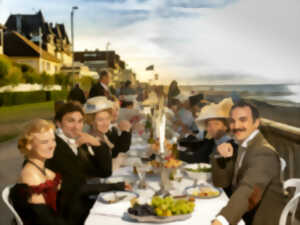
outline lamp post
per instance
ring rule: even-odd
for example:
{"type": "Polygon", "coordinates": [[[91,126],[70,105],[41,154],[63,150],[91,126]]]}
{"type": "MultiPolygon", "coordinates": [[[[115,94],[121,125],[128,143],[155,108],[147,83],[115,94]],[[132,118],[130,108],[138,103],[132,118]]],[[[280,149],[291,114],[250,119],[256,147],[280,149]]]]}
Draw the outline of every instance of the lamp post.
{"type": "Polygon", "coordinates": [[[72,46],[72,85],[74,86],[75,79],[74,76],[74,22],[73,24],[74,11],[78,9],[78,7],[77,6],[73,6],[71,12],[71,30],[72,46]]]}

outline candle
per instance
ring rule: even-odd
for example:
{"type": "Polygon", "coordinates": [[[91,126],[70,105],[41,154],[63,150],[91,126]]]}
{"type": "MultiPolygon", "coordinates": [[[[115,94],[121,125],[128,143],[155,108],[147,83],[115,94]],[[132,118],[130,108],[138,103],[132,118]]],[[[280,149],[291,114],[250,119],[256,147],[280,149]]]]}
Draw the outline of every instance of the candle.
{"type": "Polygon", "coordinates": [[[160,137],[159,141],[160,139],[160,153],[164,153],[165,152],[164,149],[165,134],[166,122],[166,117],[164,113],[160,119],[160,127],[159,131],[160,131],[159,133],[160,137]]]}

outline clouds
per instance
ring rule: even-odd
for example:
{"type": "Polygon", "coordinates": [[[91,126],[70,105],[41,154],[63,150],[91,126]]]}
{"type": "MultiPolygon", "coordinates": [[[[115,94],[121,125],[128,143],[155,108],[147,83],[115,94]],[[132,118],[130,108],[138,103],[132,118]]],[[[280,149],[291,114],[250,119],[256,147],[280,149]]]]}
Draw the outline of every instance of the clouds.
{"type": "MultiPolygon", "coordinates": [[[[226,81],[231,73],[235,79],[240,76],[239,80],[280,81],[300,81],[300,65],[297,61],[300,57],[300,34],[298,22],[300,18],[300,0],[290,0],[286,1],[278,0],[79,0],[75,2],[79,7],[75,14],[75,49],[79,50],[100,48],[104,49],[107,42],[111,42],[111,48],[117,51],[120,55],[137,73],[139,79],[148,80],[153,74],[144,72],[145,67],[151,64],[155,65],[156,71],[165,81],[172,80],[200,82],[210,76],[215,77],[223,77],[226,81]]],[[[68,29],[70,25],[70,11],[75,1],[61,0],[54,0],[46,3],[42,0],[29,0],[25,4],[16,0],[0,1],[0,23],[4,23],[10,13],[33,13],[32,7],[42,10],[47,21],[65,23],[68,29]]]]}
{"type": "Polygon", "coordinates": [[[217,8],[224,7],[237,1],[235,0],[167,0],[167,5],[168,5],[172,7],[192,8],[217,8]]]}

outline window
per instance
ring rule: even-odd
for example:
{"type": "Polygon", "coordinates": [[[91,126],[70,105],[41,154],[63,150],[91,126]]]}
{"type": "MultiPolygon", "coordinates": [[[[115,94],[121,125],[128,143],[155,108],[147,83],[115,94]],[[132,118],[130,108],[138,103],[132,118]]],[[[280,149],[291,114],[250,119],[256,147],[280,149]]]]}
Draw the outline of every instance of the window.
{"type": "Polygon", "coordinates": [[[51,67],[50,63],[48,61],[47,63],[47,70],[49,71],[51,67]]]}

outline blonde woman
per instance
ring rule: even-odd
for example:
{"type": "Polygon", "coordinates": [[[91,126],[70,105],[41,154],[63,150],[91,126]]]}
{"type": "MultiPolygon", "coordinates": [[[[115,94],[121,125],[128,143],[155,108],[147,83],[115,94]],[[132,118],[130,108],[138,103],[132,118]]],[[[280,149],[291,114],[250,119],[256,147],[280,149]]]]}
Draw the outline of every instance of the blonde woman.
{"type": "Polygon", "coordinates": [[[91,135],[98,137],[102,144],[106,145],[111,149],[113,158],[117,157],[119,153],[128,151],[131,143],[131,124],[127,121],[121,121],[118,125],[119,131],[114,127],[111,128],[111,124],[113,117],[113,102],[109,101],[106,97],[96,97],[88,99],[86,104],[84,105],[84,109],[86,116],[86,122],[91,126],[90,133],[91,135]],[[120,132],[120,134],[117,133],[120,132]]]}
{"type": "Polygon", "coordinates": [[[10,196],[14,206],[24,222],[25,225],[41,224],[58,225],[69,224],[62,217],[58,207],[59,193],[62,181],[60,175],[54,172],[49,169],[45,168],[45,160],[52,158],[56,144],[54,131],[55,129],[54,125],[50,122],[40,119],[36,119],[29,124],[23,135],[19,140],[18,145],[20,152],[24,155],[25,159],[24,165],[21,171],[17,184],[12,188],[10,196]]]}

